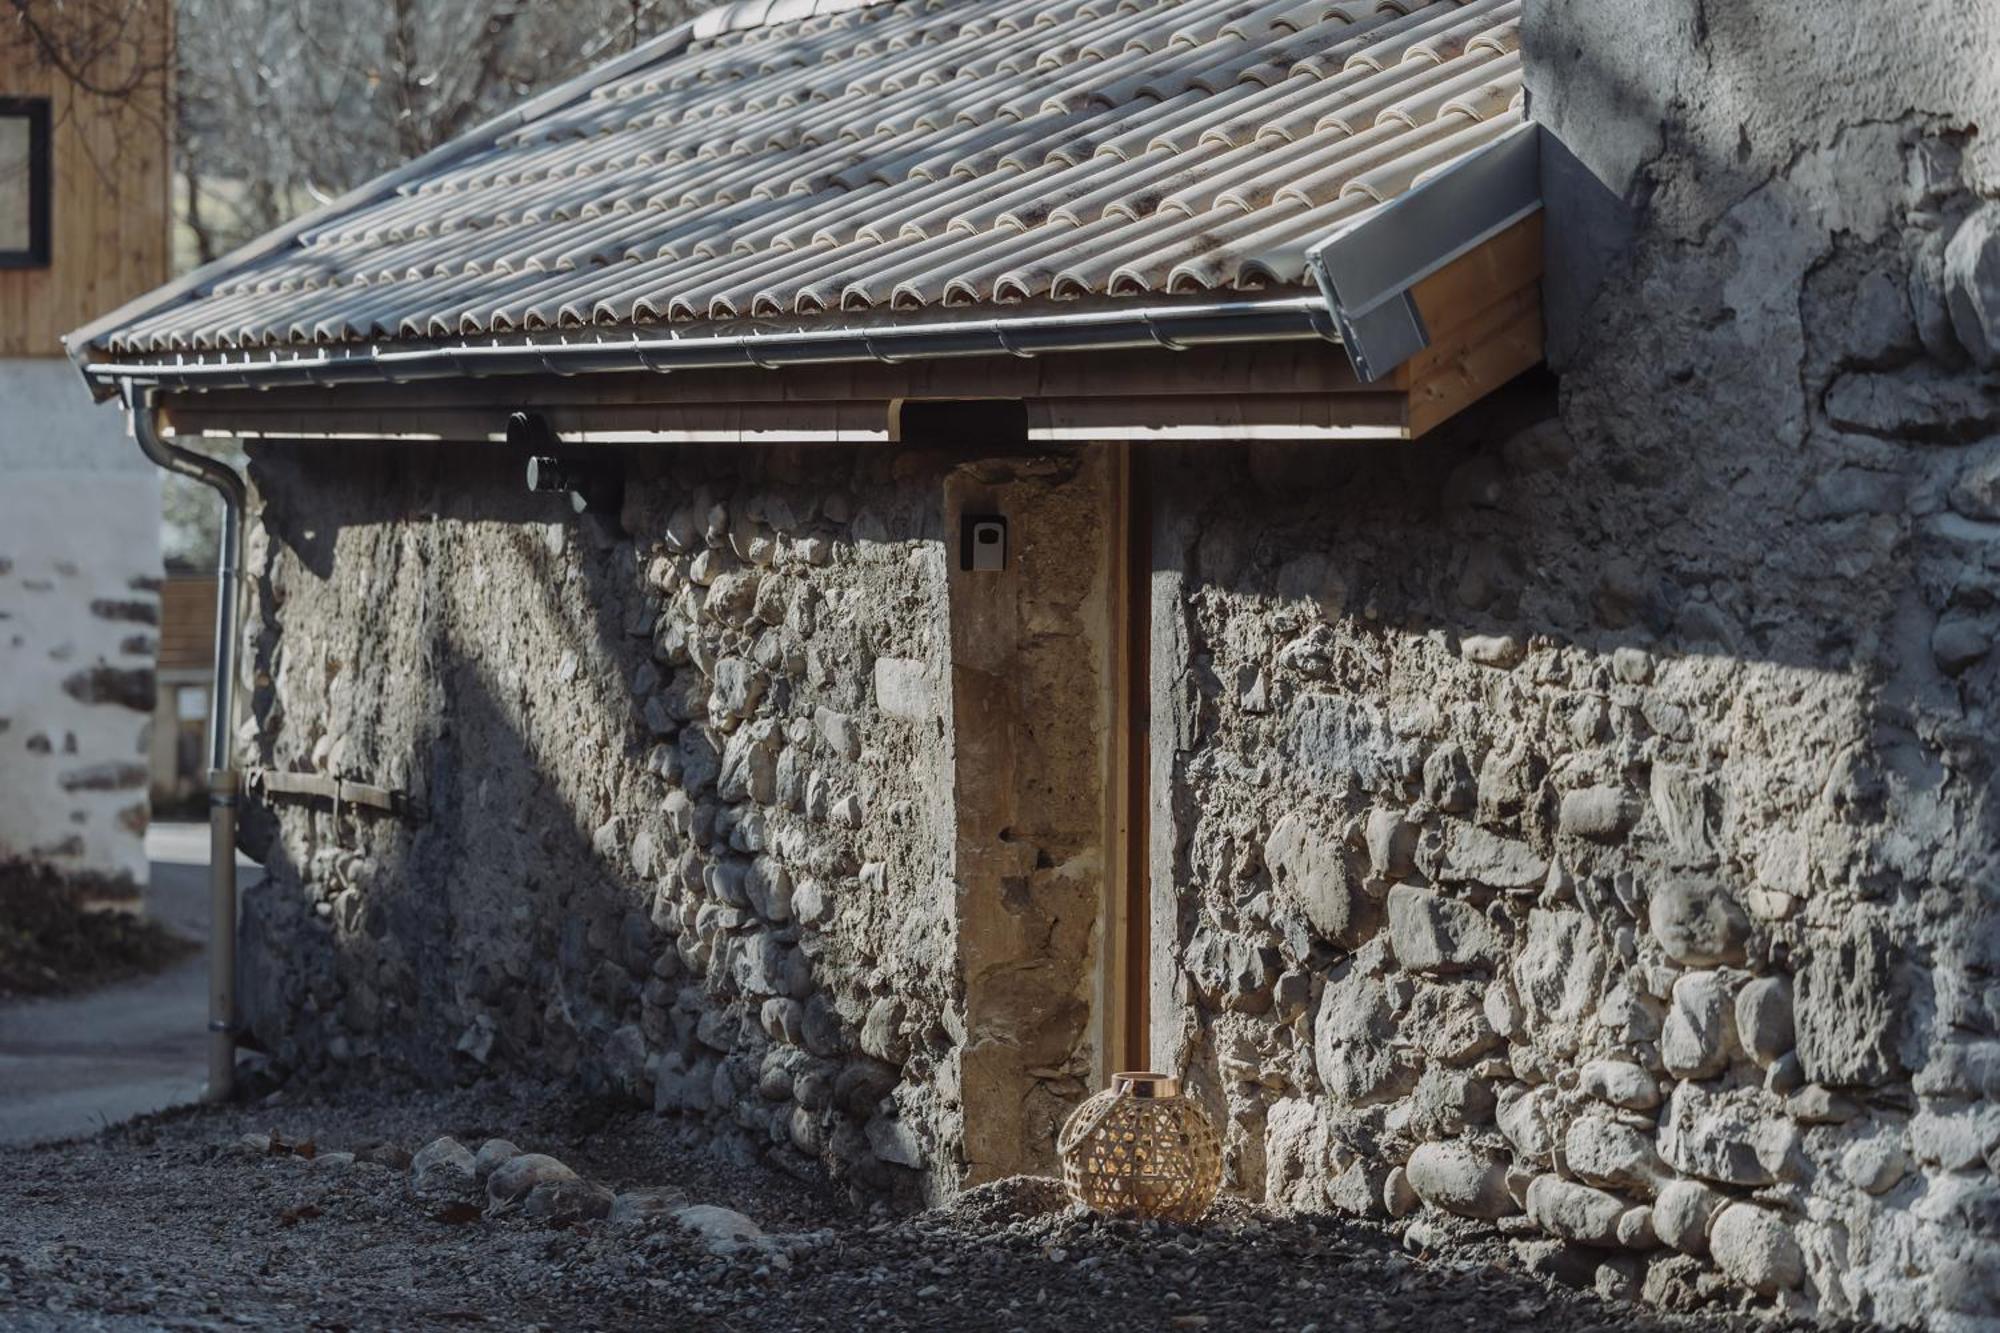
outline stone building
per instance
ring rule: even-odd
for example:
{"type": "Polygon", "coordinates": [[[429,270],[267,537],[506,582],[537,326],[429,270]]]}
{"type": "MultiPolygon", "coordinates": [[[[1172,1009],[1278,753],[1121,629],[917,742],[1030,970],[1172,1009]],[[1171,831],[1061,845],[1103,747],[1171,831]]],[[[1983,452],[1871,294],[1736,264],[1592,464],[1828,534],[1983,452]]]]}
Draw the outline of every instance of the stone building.
{"type": "Polygon", "coordinates": [[[1282,1204],[1390,1218],[1435,1240],[1497,1229],[1534,1263],[1667,1306],[1741,1295],[1782,1308],[1967,1329],[1996,1316],[2000,1141],[1993,636],[2000,611],[2000,166],[1979,126],[2000,124],[2000,15],[1924,1],[1897,11],[1554,1],[1101,5],[1082,0],[729,5],[72,338],[93,385],[126,389],[176,437],[249,436],[255,494],[241,737],[260,797],[245,830],[269,877],[245,919],[246,984],[258,1038],[284,1070],[532,1071],[650,1104],[788,1168],[906,1203],[1049,1161],[1055,1126],[1114,1067],[1147,1061],[1184,1074],[1224,1127],[1229,1187],[1282,1204]]]}
{"type": "MultiPolygon", "coordinates": [[[[160,580],[159,482],[110,413],[95,410],[63,357],[62,334],[86,317],[159,284],[168,275],[167,154],[164,78],[140,78],[125,97],[81,90],[10,23],[0,38],[0,859],[45,863],[99,897],[130,901],[145,877],[146,753],[160,580]]],[[[100,35],[94,83],[121,89],[126,65],[159,62],[167,29],[165,0],[130,6],[130,39],[100,35]]]]}

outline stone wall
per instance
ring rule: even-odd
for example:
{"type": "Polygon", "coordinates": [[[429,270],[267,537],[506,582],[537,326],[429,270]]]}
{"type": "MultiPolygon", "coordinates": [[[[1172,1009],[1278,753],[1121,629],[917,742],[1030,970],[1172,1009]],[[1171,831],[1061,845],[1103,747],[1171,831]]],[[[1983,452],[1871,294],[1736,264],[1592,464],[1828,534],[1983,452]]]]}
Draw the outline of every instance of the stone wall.
{"type": "Polygon", "coordinates": [[[0,361],[0,793],[0,859],[27,858],[50,865],[95,896],[133,901],[147,871],[142,842],[148,818],[146,753],[153,700],[160,568],[159,485],[154,472],[124,435],[116,412],[94,408],[71,366],[61,360],[0,361]]]}
{"type": "MultiPolygon", "coordinates": [[[[2000,138],[1999,15],[1931,0],[1889,9],[1556,0],[1529,8],[1525,41],[1536,116],[1548,126],[1551,350],[1563,379],[1519,384],[1418,446],[1156,447],[1152,587],[1153,1045],[1224,1121],[1232,1186],[1283,1204],[1391,1217],[1425,1243],[1496,1233],[1536,1267],[1670,1306],[1715,1299],[1954,1328],[2000,1307],[2000,1054],[1996,693],[2000,693],[2000,138]]],[[[250,910],[257,1030],[287,1068],[390,1067],[442,1078],[520,1067],[651,1102],[805,1173],[824,1166],[866,1198],[933,1198],[966,1176],[1044,1165],[1053,1122],[1103,1071],[1089,1020],[1104,710],[1103,460],[1087,452],[985,465],[909,450],[660,450],[629,456],[622,521],[579,520],[519,493],[515,460],[491,451],[266,448],[255,712],[264,761],[408,786],[427,806],[418,824],[277,804],[259,829],[275,873],[250,910]],[[1014,505],[1023,582],[986,585],[952,570],[959,512],[1014,505]]]]}
{"type": "MultiPolygon", "coordinates": [[[[1869,120],[1850,69],[1756,70],[1811,43],[1732,7],[1543,6],[1541,111],[1588,152],[1638,144],[1633,176],[1608,190],[1626,217],[1626,248],[1600,254],[1599,286],[1556,300],[1563,381],[1520,385],[1416,448],[1180,450],[1162,456],[1155,564],[1155,883],[1196,886],[1159,907],[1154,1045],[1225,1117],[1233,1183],[1274,1200],[1394,1217],[1432,1237],[1497,1229],[1532,1263],[1671,1306],[1715,1296],[1948,1328],[1999,1309],[2000,1013],[1995,1007],[2000,669],[1990,648],[2000,617],[2000,207],[1967,111],[2000,111],[1960,73],[1869,120]]],[[[1552,265],[1588,249],[1566,233],[1605,201],[1582,191],[1552,202],[1552,265]]],[[[1816,60],[1874,59],[1830,39],[1816,60]]]]}
{"type": "Polygon", "coordinates": [[[248,902],[245,994],[257,1036],[285,1071],[392,1070],[440,1081],[508,1068],[639,1101],[806,1176],[825,1169],[861,1197],[911,1201],[949,1193],[965,1173],[1043,1166],[1053,1134],[994,1134],[985,1124],[1052,1121],[1083,1090],[1094,1038],[1073,996],[1088,989],[1097,882],[1078,840],[1094,846],[1100,772],[1050,782],[1002,763],[966,789],[953,756],[1096,744],[1093,692],[1075,709],[1025,706],[1047,671],[1089,682],[1098,652],[1077,613],[1101,573],[1090,495],[1102,468],[1077,455],[976,469],[919,450],[662,448],[596,455],[625,478],[622,513],[572,515],[566,498],[525,494],[519,457],[492,449],[266,446],[251,466],[262,514],[248,553],[255,584],[254,743],[260,765],[343,775],[408,791],[423,808],[411,821],[271,799],[248,826],[270,873],[248,902]],[[1005,492],[1025,553],[1002,582],[957,572],[956,505],[1005,492]],[[960,701],[987,663],[958,664],[958,646],[995,633],[1034,638],[1039,665],[960,701]],[[964,916],[1012,921],[1020,939],[964,946],[964,916]]]}

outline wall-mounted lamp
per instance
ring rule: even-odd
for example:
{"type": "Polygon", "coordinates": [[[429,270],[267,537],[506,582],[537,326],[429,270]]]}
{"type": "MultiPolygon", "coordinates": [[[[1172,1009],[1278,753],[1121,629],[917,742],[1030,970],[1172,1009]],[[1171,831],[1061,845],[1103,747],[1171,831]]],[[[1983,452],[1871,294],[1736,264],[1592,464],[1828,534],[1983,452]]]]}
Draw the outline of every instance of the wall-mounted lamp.
{"type": "Polygon", "coordinates": [[[527,450],[526,480],[529,491],[540,494],[567,494],[575,513],[617,514],[622,504],[622,476],[613,458],[591,458],[572,450],[566,450],[545,419],[537,414],[518,412],[510,415],[507,425],[508,445],[527,450]]]}

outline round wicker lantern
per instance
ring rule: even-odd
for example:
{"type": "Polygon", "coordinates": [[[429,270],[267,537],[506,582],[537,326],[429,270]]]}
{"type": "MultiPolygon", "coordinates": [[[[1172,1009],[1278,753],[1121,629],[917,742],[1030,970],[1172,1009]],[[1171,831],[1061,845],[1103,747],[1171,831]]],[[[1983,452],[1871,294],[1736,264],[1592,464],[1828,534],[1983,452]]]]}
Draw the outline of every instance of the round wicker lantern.
{"type": "Polygon", "coordinates": [[[1177,1079],[1150,1072],[1115,1073],[1111,1088],[1089,1098],[1072,1113],[1057,1140],[1065,1181],[1074,1200],[1090,1209],[1106,1215],[1191,1222],[1200,1219],[1215,1197],[1221,1178],[1220,1141],[1207,1115],[1198,1103],[1180,1093],[1177,1079]]]}

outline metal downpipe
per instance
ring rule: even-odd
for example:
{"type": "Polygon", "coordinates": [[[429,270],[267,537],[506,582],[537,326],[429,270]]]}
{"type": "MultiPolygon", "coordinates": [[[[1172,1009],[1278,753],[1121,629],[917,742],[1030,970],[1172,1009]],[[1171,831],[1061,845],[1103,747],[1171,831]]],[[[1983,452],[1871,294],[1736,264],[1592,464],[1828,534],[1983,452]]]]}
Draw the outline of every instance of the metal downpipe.
{"type": "Polygon", "coordinates": [[[235,845],[240,778],[233,761],[233,717],[240,555],[247,490],[241,476],[224,464],[167,442],[160,436],[152,389],[128,385],[125,397],[133,434],[142,453],[158,467],[206,484],[223,498],[224,510],[217,573],[217,609],[213,675],[207,740],[210,830],[210,943],[208,1077],[204,1100],[225,1102],[233,1095],[236,1032],[235,975],[237,900],[235,845]]]}

